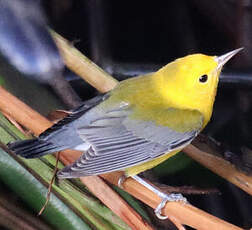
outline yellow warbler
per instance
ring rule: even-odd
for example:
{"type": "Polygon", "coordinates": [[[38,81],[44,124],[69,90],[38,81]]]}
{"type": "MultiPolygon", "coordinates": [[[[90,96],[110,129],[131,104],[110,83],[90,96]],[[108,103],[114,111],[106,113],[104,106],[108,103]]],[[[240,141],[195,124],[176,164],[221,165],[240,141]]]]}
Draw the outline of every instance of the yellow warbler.
{"type": "MultiPolygon", "coordinates": [[[[9,144],[10,148],[17,154],[27,158],[39,157],[49,153],[66,149],[75,149],[85,152],[77,161],[58,172],[57,177],[62,178],[70,178],[101,174],[113,171],[124,170],[126,176],[131,176],[160,195],[160,192],[153,189],[135,175],[157,165],[175,154],[191,142],[210,120],[218,83],[219,75],[224,64],[242,49],[237,49],[219,57],[200,54],[189,55],[171,62],[156,72],[146,75],[133,78],[120,82],[117,87],[105,95],[101,95],[87,101],[68,116],[41,134],[38,138],[9,144]]],[[[159,215],[164,204],[167,200],[183,200],[183,196],[177,195],[170,196],[162,194],[163,202],[155,212],[159,215]]]]}

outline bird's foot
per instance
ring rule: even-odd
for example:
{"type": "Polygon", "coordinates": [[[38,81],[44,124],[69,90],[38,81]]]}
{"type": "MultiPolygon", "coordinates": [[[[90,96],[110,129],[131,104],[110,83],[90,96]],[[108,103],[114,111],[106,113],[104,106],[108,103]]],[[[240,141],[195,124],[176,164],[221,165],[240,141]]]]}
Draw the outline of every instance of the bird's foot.
{"type": "Polygon", "coordinates": [[[168,218],[167,216],[162,215],[162,210],[165,206],[167,202],[179,202],[188,203],[186,198],[181,194],[178,194],[172,193],[168,195],[169,194],[161,193],[163,194],[159,194],[162,199],[161,203],[158,205],[154,212],[155,212],[155,214],[159,219],[164,220],[168,218]]]}

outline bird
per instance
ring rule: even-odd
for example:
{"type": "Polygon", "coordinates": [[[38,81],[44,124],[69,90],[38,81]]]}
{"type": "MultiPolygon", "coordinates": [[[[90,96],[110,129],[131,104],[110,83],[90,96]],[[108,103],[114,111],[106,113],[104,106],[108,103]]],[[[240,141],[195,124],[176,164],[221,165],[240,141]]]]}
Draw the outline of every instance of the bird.
{"type": "Polygon", "coordinates": [[[161,219],[166,217],[162,216],[162,209],[168,201],[187,201],[181,194],[164,194],[136,175],[159,164],[173,156],[189,144],[204,129],[211,117],[220,74],[224,64],[243,48],[239,48],[220,56],[210,56],[202,54],[191,54],[167,64],[156,72],[131,78],[120,82],[117,86],[106,94],[102,94],[84,102],[81,106],[71,111],[69,115],[41,134],[37,138],[9,143],[8,147],[16,154],[26,158],[34,158],[66,149],[78,150],[83,152],[79,159],[64,168],[57,173],[57,177],[61,179],[68,178],[75,178],[102,174],[115,171],[124,171],[125,177],[131,177],[162,197],[162,201],[155,210],[156,215],[161,219]]]}

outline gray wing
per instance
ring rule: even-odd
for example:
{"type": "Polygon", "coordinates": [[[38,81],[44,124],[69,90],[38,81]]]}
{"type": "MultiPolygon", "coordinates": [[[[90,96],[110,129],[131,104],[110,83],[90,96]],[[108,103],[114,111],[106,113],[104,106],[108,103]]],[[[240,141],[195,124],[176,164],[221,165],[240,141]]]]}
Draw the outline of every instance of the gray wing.
{"type": "MultiPolygon", "coordinates": [[[[106,111],[105,115],[90,120],[88,124],[78,127],[78,133],[83,140],[90,145],[89,149],[74,163],[66,167],[58,173],[58,177],[63,178],[69,178],[93,175],[101,174],[113,171],[121,170],[153,159],[160,156],[165,153],[181,148],[191,142],[198,133],[199,129],[187,132],[177,132],[167,127],[159,126],[155,125],[152,121],[138,121],[130,119],[129,116],[131,112],[130,108],[125,107],[117,110],[106,111]]],[[[200,120],[202,126],[202,116],[200,120]]]]}

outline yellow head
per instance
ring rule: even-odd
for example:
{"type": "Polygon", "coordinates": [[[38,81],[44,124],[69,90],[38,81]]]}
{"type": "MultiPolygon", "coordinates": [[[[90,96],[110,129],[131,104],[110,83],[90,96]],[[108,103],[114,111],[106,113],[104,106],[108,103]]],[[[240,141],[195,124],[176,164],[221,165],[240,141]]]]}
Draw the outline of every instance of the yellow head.
{"type": "Polygon", "coordinates": [[[170,63],[154,74],[153,79],[161,94],[169,104],[177,108],[197,110],[201,112],[204,116],[204,127],[208,122],[212,113],[212,109],[215,97],[220,73],[223,66],[229,59],[239,52],[243,48],[240,48],[223,55],[219,57],[215,56],[209,56],[201,54],[195,54],[180,58],[170,63]]]}

